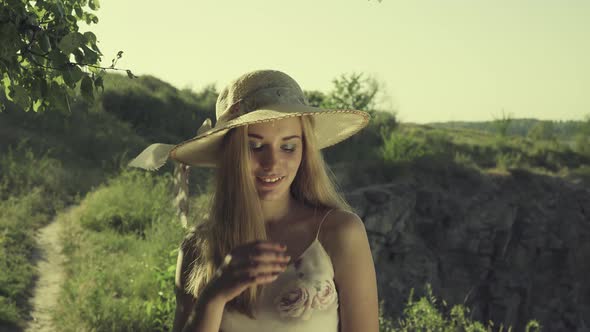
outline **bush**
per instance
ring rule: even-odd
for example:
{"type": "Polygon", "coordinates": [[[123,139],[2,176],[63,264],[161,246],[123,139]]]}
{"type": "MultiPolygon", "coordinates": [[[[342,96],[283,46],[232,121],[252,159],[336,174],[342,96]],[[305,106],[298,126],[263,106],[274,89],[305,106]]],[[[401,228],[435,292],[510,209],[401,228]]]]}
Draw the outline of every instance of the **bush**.
{"type": "Polygon", "coordinates": [[[171,192],[172,181],[170,173],[160,176],[144,171],[126,170],[118,177],[108,182],[108,184],[91,193],[86,200],[86,213],[79,218],[81,225],[95,231],[103,231],[109,229],[122,233],[132,233],[143,236],[147,228],[154,223],[174,215],[174,209],[172,205],[173,198],[171,192]]]}
{"type": "Polygon", "coordinates": [[[382,159],[387,162],[392,162],[409,161],[432,153],[432,152],[425,142],[416,139],[410,136],[399,133],[394,131],[389,133],[389,137],[383,137],[384,143],[380,150],[382,159]]]}
{"type": "MultiPolygon", "coordinates": [[[[403,332],[426,331],[451,332],[463,331],[468,332],[486,332],[491,331],[494,326],[493,322],[489,321],[487,327],[479,322],[473,321],[466,316],[471,311],[463,305],[456,305],[452,307],[448,314],[443,314],[446,310],[447,304],[443,299],[442,303],[442,307],[437,305],[437,298],[433,296],[430,284],[426,284],[426,295],[421,298],[417,301],[414,300],[414,290],[412,287],[405,309],[404,307],[402,318],[395,323],[390,319],[384,316],[382,309],[383,303],[380,304],[380,315],[379,313],[380,332],[403,332]]],[[[540,331],[541,327],[539,323],[535,320],[530,320],[526,326],[526,331],[540,331]]],[[[498,331],[503,331],[504,327],[501,325],[498,331]]],[[[511,326],[506,331],[511,331],[511,326]]]]}
{"type": "Polygon", "coordinates": [[[22,141],[14,150],[12,146],[8,146],[8,152],[4,155],[0,155],[0,200],[4,200],[11,196],[27,195],[34,187],[42,187],[55,193],[64,194],[61,188],[61,184],[65,182],[65,175],[60,161],[49,157],[47,152],[41,156],[35,155],[31,149],[26,147],[26,141],[22,141]]]}

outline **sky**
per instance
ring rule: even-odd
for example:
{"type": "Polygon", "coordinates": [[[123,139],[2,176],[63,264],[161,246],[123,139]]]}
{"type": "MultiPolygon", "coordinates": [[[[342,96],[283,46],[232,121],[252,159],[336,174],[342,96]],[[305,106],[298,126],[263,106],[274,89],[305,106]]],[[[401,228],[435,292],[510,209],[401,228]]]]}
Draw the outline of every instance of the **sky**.
{"type": "Polygon", "coordinates": [[[228,82],[249,71],[259,69],[277,69],[289,74],[306,90],[331,91],[333,79],[343,74],[363,73],[380,81],[379,109],[395,112],[401,121],[419,123],[450,121],[487,121],[507,115],[517,118],[534,118],[552,120],[581,120],[590,110],[590,1],[584,0],[384,0],[380,2],[373,0],[166,0],[101,0],[97,25],[81,27],[81,31],[92,30],[97,35],[103,56],[103,65],[108,66],[119,50],[125,52],[117,67],[131,70],[136,75],[153,75],[180,88],[187,88],[197,91],[212,83],[220,91],[228,82]]]}

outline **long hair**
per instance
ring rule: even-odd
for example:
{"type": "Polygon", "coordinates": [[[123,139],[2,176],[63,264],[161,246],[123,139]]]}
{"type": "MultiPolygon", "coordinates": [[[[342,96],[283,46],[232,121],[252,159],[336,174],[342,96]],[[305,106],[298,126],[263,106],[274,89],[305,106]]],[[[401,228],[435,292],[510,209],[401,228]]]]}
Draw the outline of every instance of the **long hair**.
{"type": "MultiPolygon", "coordinates": [[[[192,249],[195,259],[190,269],[187,287],[188,292],[198,297],[204,286],[209,282],[227,254],[236,246],[260,239],[267,239],[267,235],[260,203],[250,168],[250,152],[248,144],[247,125],[231,129],[224,137],[222,148],[223,154],[217,169],[215,180],[215,191],[212,196],[209,217],[198,231],[193,231],[185,240],[192,249]]],[[[327,167],[321,153],[318,149],[315,135],[313,131],[314,121],[313,116],[301,116],[303,149],[301,164],[290,188],[291,195],[296,199],[311,207],[324,208],[336,208],[351,212],[351,207],[338,191],[332,176],[329,175],[327,167]]],[[[228,303],[227,307],[254,318],[253,307],[264,286],[260,285],[248,289],[228,303]]]]}

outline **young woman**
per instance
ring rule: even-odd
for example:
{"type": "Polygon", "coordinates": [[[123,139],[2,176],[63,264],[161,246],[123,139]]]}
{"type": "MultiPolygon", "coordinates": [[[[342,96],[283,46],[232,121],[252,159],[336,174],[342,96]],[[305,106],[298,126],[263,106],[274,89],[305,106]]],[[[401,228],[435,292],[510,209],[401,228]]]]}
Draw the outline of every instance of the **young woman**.
{"type": "Polygon", "coordinates": [[[338,192],[327,173],[320,149],[338,143],[362,129],[369,122],[366,112],[351,110],[325,110],[308,106],[301,88],[291,77],[279,71],[263,70],[248,73],[235,80],[220,93],[216,106],[217,123],[212,129],[206,120],[195,138],[177,145],[153,145],[131,163],[148,169],[150,163],[162,164],[168,157],[185,165],[216,167],[216,185],[208,219],[194,228],[182,243],[178,258],[176,285],[177,305],[173,331],[221,331],[225,332],[306,331],[378,332],[378,303],[375,270],[364,224],[338,192]]]}

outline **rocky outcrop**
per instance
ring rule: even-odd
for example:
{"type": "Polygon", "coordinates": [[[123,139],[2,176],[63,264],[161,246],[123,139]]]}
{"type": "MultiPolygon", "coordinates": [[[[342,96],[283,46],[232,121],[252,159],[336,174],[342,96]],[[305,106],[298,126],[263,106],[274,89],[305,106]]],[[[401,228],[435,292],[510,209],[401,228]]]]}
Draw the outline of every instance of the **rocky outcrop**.
{"type": "Polygon", "coordinates": [[[504,175],[483,174],[478,171],[452,165],[444,167],[422,164],[387,170],[358,166],[333,169],[347,193],[347,198],[365,223],[370,239],[377,271],[380,299],[385,300],[385,311],[395,319],[401,315],[411,288],[415,288],[415,295],[422,295],[426,283],[431,283],[434,295],[445,300],[449,305],[464,304],[472,309],[472,318],[482,322],[493,321],[497,325],[512,326],[514,331],[522,331],[529,319],[536,319],[543,325],[543,331],[587,331],[590,324],[590,189],[553,177],[533,174],[516,170],[504,175]]]}

